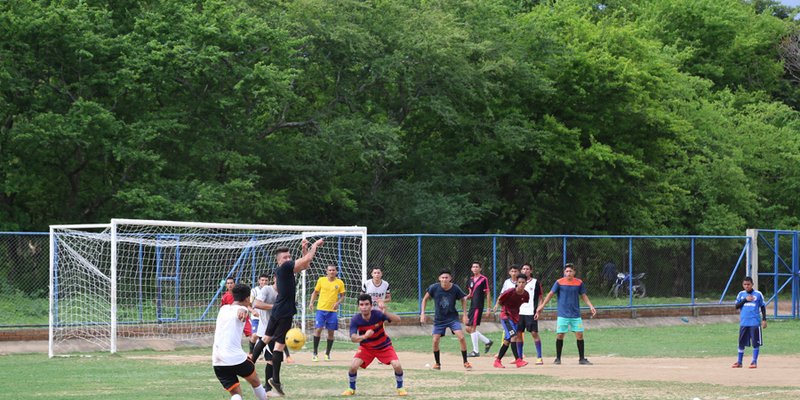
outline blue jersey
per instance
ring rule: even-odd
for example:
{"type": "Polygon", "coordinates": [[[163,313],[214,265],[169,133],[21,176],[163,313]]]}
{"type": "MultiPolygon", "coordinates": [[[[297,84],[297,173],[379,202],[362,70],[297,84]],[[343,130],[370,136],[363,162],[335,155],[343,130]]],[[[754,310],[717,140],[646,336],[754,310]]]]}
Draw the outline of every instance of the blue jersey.
{"type": "Polygon", "coordinates": [[[740,312],[740,326],[761,326],[761,307],[765,306],[764,296],[759,291],[755,290],[749,293],[743,290],[737,296],[736,303],[744,302],[740,312]],[[746,301],[746,299],[750,294],[756,298],[752,301],[746,301]]]}
{"type": "Polygon", "coordinates": [[[433,298],[435,310],[434,325],[443,325],[459,320],[459,315],[456,309],[456,301],[457,301],[467,296],[460,287],[455,284],[448,290],[444,290],[439,282],[429,286],[427,293],[433,298]]]}
{"type": "Polygon", "coordinates": [[[555,282],[551,290],[557,296],[557,316],[567,318],[581,318],[579,302],[581,295],[586,294],[586,289],[581,279],[573,278],[571,281],[566,278],[561,278],[555,282]]]}

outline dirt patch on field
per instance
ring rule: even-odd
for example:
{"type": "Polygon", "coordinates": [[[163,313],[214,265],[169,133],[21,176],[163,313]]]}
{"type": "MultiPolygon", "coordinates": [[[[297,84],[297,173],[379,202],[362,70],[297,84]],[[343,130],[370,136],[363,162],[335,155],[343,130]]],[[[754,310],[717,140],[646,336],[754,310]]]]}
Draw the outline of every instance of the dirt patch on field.
{"type": "MultiPolygon", "coordinates": [[[[698,358],[649,358],[593,357],[591,366],[578,365],[577,359],[564,359],[562,365],[552,365],[552,359],[548,359],[544,365],[538,366],[531,364],[522,368],[516,368],[509,362],[513,359],[509,354],[506,358],[506,369],[497,369],[492,366],[493,358],[488,356],[469,358],[474,368],[468,374],[501,374],[506,373],[542,375],[566,379],[571,379],[578,376],[582,379],[598,379],[628,381],[652,381],[713,384],[727,386],[759,386],[794,387],[800,389],[800,357],[778,356],[761,357],[758,369],[731,369],[732,357],[698,358]]],[[[325,367],[330,366],[348,367],[352,358],[352,352],[333,352],[331,361],[311,362],[311,353],[304,351],[293,354],[294,361],[300,365],[325,367]]],[[[210,355],[179,356],[166,354],[124,356],[130,359],[141,359],[154,360],[177,364],[210,362],[210,355]]],[[[433,360],[432,354],[412,352],[397,352],[405,370],[428,370],[433,360]]],[[[442,354],[443,371],[464,372],[460,356],[453,354],[442,354]]]]}

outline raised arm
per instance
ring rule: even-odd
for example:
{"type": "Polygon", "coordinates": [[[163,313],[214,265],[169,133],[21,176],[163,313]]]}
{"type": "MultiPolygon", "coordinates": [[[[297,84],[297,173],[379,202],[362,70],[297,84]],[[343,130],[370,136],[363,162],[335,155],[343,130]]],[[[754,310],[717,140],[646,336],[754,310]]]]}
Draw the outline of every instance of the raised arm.
{"type": "Polygon", "coordinates": [[[309,249],[306,250],[307,245],[307,241],[304,239],[303,252],[304,252],[303,256],[295,261],[294,273],[297,273],[306,269],[310,266],[310,264],[313,259],[318,247],[324,243],[324,240],[321,239],[314,242],[309,249]]]}

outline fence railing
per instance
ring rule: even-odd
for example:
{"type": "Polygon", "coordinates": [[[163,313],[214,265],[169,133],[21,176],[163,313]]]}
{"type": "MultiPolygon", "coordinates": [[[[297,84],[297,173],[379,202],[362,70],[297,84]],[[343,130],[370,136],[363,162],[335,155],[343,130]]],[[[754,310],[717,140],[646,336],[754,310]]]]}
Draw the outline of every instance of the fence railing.
{"type": "MultiPolygon", "coordinates": [[[[597,307],[618,308],[685,306],[731,302],[739,289],[731,284],[732,271],[742,278],[750,269],[745,253],[750,243],[748,236],[591,236],[569,235],[399,235],[381,234],[368,236],[368,261],[371,266],[383,266],[385,280],[389,281],[392,297],[391,310],[402,313],[419,313],[420,302],[428,285],[436,282],[439,270],[448,269],[453,271],[455,282],[465,289],[472,262],[479,261],[490,282],[492,304],[498,296],[509,265],[531,263],[546,292],[561,275],[564,263],[573,263],[577,270],[577,276],[584,281],[589,296],[597,307]],[[618,272],[632,274],[645,273],[642,283],[646,288],[643,298],[624,286],[615,296],[612,289],[618,272]]],[[[46,326],[48,322],[49,237],[47,233],[0,233],[0,328],[46,326]]]]}

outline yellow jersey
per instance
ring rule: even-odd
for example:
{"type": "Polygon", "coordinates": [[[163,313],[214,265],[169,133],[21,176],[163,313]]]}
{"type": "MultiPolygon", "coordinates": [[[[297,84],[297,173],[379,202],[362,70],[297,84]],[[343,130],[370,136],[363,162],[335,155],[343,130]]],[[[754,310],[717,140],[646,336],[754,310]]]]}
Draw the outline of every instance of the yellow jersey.
{"type": "Polygon", "coordinates": [[[341,279],[337,278],[332,281],[330,281],[326,275],[318,279],[314,290],[319,293],[317,308],[318,310],[327,311],[337,311],[334,306],[338,299],[338,294],[345,294],[345,287],[344,283],[341,279]]]}

